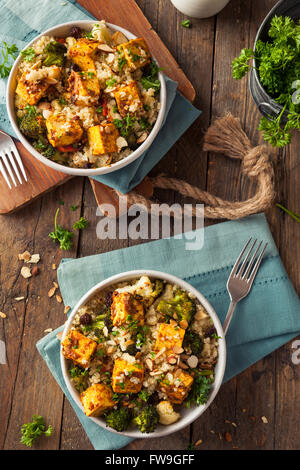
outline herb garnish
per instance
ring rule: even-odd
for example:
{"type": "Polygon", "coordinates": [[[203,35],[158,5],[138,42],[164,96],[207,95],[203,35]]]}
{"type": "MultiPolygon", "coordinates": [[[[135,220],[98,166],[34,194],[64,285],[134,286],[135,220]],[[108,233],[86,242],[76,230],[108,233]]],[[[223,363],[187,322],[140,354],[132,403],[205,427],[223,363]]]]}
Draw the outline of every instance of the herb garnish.
{"type": "Polygon", "coordinates": [[[159,91],[161,86],[160,82],[158,78],[158,72],[162,70],[162,69],[158,67],[156,63],[152,60],[151,62],[147,68],[148,74],[142,77],[141,81],[144,88],[147,90],[151,88],[155,90],[155,93],[159,91]]]}
{"type": "Polygon", "coordinates": [[[278,207],[289,215],[296,221],[300,223],[300,214],[298,214],[286,208],[282,205],[278,203],[275,205],[278,207]]]}
{"type": "Polygon", "coordinates": [[[33,61],[36,55],[35,50],[32,48],[30,47],[20,52],[21,55],[24,61],[31,62],[33,61]]]}
{"type": "Polygon", "coordinates": [[[69,250],[73,245],[73,241],[74,233],[69,231],[61,226],[57,224],[57,217],[60,209],[58,208],[55,215],[55,221],[54,219],[55,228],[54,232],[49,232],[49,237],[55,242],[60,244],[60,249],[65,250],[69,250]]]}
{"type": "Polygon", "coordinates": [[[37,438],[44,434],[46,436],[51,436],[52,432],[52,428],[51,424],[46,430],[46,428],[43,416],[33,415],[32,422],[23,424],[21,428],[21,438],[20,442],[28,447],[32,447],[32,445],[37,438]]]}
{"type": "Polygon", "coordinates": [[[84,229],[88,224],[88,221],[83,217],[81,217],[78,221],[73,224],[73,228],[76,230],[84,229]]]}
{"type": "Polygon", "coordinates": [[[190,20],[186,19],[188,20],[184,20],[181,22],[181,26],[186,27],[184,28],[189,28],[191,27],[191,23],[190,20]]]}

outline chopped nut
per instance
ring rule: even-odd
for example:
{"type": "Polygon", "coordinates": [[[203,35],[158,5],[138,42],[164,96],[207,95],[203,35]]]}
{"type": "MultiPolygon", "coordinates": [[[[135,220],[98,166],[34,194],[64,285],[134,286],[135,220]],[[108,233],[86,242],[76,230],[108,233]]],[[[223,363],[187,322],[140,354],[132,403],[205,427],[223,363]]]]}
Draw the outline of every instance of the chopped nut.
{"type": "Polygon", "coordinates": [[[64,310],[64,314],[67,314],[71,308],[70,306],[65,306],[64,310]]]}
{"type": "Polygon", "coordinates": [[[261,419],[264,424],[268,424],[268,419],[264,416],[262,416],[261,419]]]}
{"type": "Polygon", "coordinates": [[[151,372],[153,369],[153,361],[149,358],[148,357],[145,361],[147,367],[151,372]]]}
{"type": "Polygon", "coordinates": [[[194,445],[196,446],[194,447],[196,447],[202,444],[203,443],[202,439],[200,439],[196,441],[194,445]]]}
{"type": "Polygon", "coordinates": [[[106,44],[100,44],[99,46],[98,44],[98,49],[105,52],[115,52],[115,49],[112,48],[106,44]]]}
{"type": "Polygon", "coordinates": [[[22,254],[18,254],[19,261],[20,260],[24,260],[22,261],[28,262],[30,260],[31,256],[31,255],[28,251],[24,251],[22,254]]]}
{"type": "Polygon", "coordinates": [[[53,296],[55,293],[56,288],[54,287],[52,287],[48,292],[48,296],[49,298],[53,297],[53,296]]]}
{"type": "Polygon", "coordinates": [[[148,375],[152,376],[161,375],[162,373],[163,372],[159,370],[155,370],[149,373],[151,374],[148,375]]]}
{"type": "Polygon", "coordinates": [[[52,270],[56,270],[56,264],[53,263],[52,266],[52,270]]]}
{"type": "Polygon", "coordinates": [[[56,289],[58,289],[59,286],[58,286],[57,282],[53,281],[53,284],[56,289]]]}
{"type": "Polygon", "coordinates": [[[113,353],[114,349],[114,347],[113,346],[109,346],[107,349],[107,353],[108,355],[113,353]]]}
{"type": "Polygon", "coordinates": [[[31,275],[31,271],[29,267],[23,266],[21,270],[21,274],[24,278],[28,278],[31,277],[32,273],[31,275]]]}
{"type": "Polygon", "coordinates": [[[164,346],[156,355],[154,359],[155,359],[155,360],[159,357],[165,352],[166,348],[164,346]]]}
{"type": "Polygon", "coordinates": [[[182,369],[186,369],[185,370],[189,368],[188,366],[181,361],[180,360],[179,365],[182,369]]]}
{"type": "Polygon", "coordinates": [[[244,414],[246,412],[246,408],[243,408],[242,411],[244,414]]]}
{"type": "Polygon", "coordinates": [[[61,296],[57,295],[56,294],[56,299],[58,303],[62,303],[62,300],[61,296]]]}
{"type": "Polygon", "coordinates": [[[172,356],[168,356],[167,358],[167,362],[170,364],[176,364],[177,360],[176,356],[170,355],[172,356]]]}
{"type": "Polygon", "coordinates": [[[23,295],[22,297],[18,297],[14,298],[14,300],[19,301],[26,299],[25,298],[23,295]]]}
{"type": "Polygon", "coordinates": [[[181,320],[179,324],[181,328],[186,329],[188,328],[188,322],[184,319],[182,320],[181,320]]]}
{"type": "Polygon", "coordinates": [[[136,142],[139,144],[143,142],[147,139],[148,135],[147,131],[146,133],[145,131],[137,140],[136,142]]]}
{"type": "Polygon", "coordinates": [[[236,423],[234,422],[230,423],[232,424],[232,426],[237,428],[238,427],[236,423]]]}
{"type": "Polygon", "coordinates": [[[226,441],[228,442],[232,442],[232,437],[230,433],[229,432],[225,432],[225,435],[224,436],[226,441]]]}
{"type": "Polygon", "coordinates": [[[187,363],[189,366],[189,367],[193,369],[197,367],[198,363],[198,358],[194,355],[193,355],[188,358],[187,363]]]}
{"type": "Polygon", "coordinates": [[[40,255],[38,254],[33,254],[29,260],[27,262],[25,259],[25,262],[30,263],[36,264],[37,263],[40,261],[40,255]]]}
{"type": "Polygon", "coordinates": [[[44,332],[45,333],[49,333],[53,331],[53,329],[51,328],[47,328],[49,329],[45,329],[44,332]]]}
{"type": "Polygon", "coordinates": [[[180,354],[184,352],[184,349],[181,347],[177,345],[174,345],[173,348],[172,347],[174,353],[176,354],[180,354]]]}
{"type": "Polygon", "coordinates": [[[5,317],[6,319],[6,314],[2,312],[0,312],[0,317],[4,319],[5,317]]]}
{"type": "Polygon", "coordinates": [[[202,311],[199,310],[195,315],[194,318],[196,320],[201,320],[207,318],[208,316],[206,312],[202,311]]]}
{"type": "Polygon", "coordinates": [[[39,273],[40,272],[38,267],[36,266],[34,266],[32,270],[32,274],[33,276],[37,276],[39,273]]]}

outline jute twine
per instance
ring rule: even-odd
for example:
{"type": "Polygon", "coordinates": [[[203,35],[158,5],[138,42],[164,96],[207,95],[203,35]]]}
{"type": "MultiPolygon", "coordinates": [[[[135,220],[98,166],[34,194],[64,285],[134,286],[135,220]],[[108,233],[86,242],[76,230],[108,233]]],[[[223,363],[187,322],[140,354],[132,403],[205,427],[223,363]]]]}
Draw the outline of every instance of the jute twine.
{"type": "MultiPolygon", "coordinates": [[[[242,171],[244,175],[251,179],[256,181],[256,192],[253,197],[241,202],[224,200],[198,188],[182,180],[163,176],[159,176],[150,178],[154,188],[158,188],[175,190],[183,196],[192,198],[198,203],[204,203],[204,216],[211,219],[238,219],[268,209],[272,204],[275,198],[274,181],[274,170],[267,149],[266,145],[260,145],[252,148],[248,137],[243,130],[239,119],[229,114],[224,117],[217,120],[213,123],[207,131],[204,137],[204,151],[209,151],[217,153],[221,153],[233,159],[239,159],[242,163],[242,171]]],[[[151,213],[151,206],[155,202],[132,191],[127,194],[129,205],[136,204],[141,204],[146,207],[148,212],[151,213]]],[[[196,208],[192,207],[193,215],[196,215],[196,208]]],[[[122,194],[116,191],[119,196],[122,194]]]]}

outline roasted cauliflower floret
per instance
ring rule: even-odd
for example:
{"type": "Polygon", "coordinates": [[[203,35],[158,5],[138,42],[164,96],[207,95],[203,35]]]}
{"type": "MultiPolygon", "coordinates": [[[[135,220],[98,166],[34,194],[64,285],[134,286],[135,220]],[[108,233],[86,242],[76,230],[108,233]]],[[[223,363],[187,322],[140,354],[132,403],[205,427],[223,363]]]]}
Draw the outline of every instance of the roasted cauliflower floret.
{"type": "Polygon", "coordinates": [[[137,84],[135,81],[131,81],[129,84],[118,88],[114,94],[117,104],[120,115],[124,118],[129,112],[129,115],[133,115],[143,110],[143,105],[137,84]]]}
{"type": "Polygon", "coordinates": [[[119,45],[117,48],[122,56],[126,59],[127,63],[131,70],[136,70],[144,66],[150,62],[151,58],[148,47],[146,43],[143,38],[137,38],[125,43],[119,45]]]}
{"type": "Polygon", "coordinates": [[[76,330],[71,330],[70,332],[62,342],[62,351],[64,356],[68,359],[73,361],[73,363],[85,368],[88,366],[92,356],[97,348],[97,343],[94,341],[88,338],[76,330]]]}
{"type": "Polygon", "coordinates": [[[92,126],[88,130],[88,139],[91,150],[94,155],[100,155],[109,153],[118,152],[118,147],[116,142],[118,137],[119,137],[119,133],[114,124],[110,123],[101,123],[101,125],[92,126]]]}
{"type": "Polygon", "coordinates": [[[56,114],[52,114],[46,121],[47,135],[49,141],[53,147],[58,147],[70,145],[75,143],[81,140],[83,134],[83,130],[81,125],[79,119],[73,119],[71,120],[67,119],[66,115],[61,113],[56,114]]]}
{"type": "Polygon", "coordinates": [[[112,388],[115,393],[137,393],[141,390],[143,382],[144,374],[144,368],[142,363],[137,362],[131,363],[118,357],[115,361],[114,366],[112,377],[112,388]]]}
{"type": "Polygon", "coordinates": [[[98,79],[96,73],[92,71],[88,72],[83,71],[81,72],[75,72],[73,69],[68,80],[69,86],[69,91],[71,98],[71,102],[79,106],[87,106],[92,103],[93,103],[99,99],[100,92],[100,88],[98,79]]]}
{"type": "Polygon", "coordinates": [[[140,297],[127,292],[120,293],[115,291],[113,295],[113,301],[111,307],[111,315],[112,321],[114,326],[120,326],[125,323],[129,323],[133,321],[140,325],[144,325],[144,306],[142,301],[140,297]]]}
{"type": "Polygon", "coordinates": [[[156,407],[159,414],[159,422],[164,425],[170,425],[174,423],[180,419],[180,414],[174,411],[173,407],[169,401],[161,401],[156,407]]]}
{"type": "Polygon", "coordinates": [[[81,38],[76,41],[74,46],[69,49],[69,56],[73,62],[79,66],[82,70],[87,71],[94,71],[96,70],[93,58],[97,52],[100,42],[95,40],[90,40],[86,38],[81,38]]]}
{"type": "Polygon", "coordinates": [[[165,348],[166,352],[174,353],[173,348],[181,348],[183,340],[185,334],[185,330],[179,327],[175,321],[169,324],[165,323],[160,324],[157,337],[155,344],[154,350],[159,351],[163,348],[165,348]]]}
{"type": "Polygon", "coordinates": [[[102,414],[106,410],[114,407],[116,403],[112,398],[113,394],[109,386],[102,384],[97,383],[91,386],[84,391],[80,395],[80,399],[82,404],[84,408],[84,411],[87,416],[98,416],[102,414]]]}
{"type": "Polygon", "coordinates": [[[19,81],[16,89],[16,93],[22,97],[29,105],[33,105],[37,104],[40,99],[45,95],[50,85],[52,85],[56,83],[60,76],[61,68],[56,66],[52,66],[50,67],[43,67],[39,69],[35,70],[31,70],[23,73],[19,81]]]}
{"type": "Polygon", "coordinates": [[[173,374],[174,379],[171,384],[169,380],[163,379],[160,384],[161,391],[166,394],[170,402],[176,404],[180,404],[184,401],[188,394],[192,386],[194,380],[192,376],[186,372],[180,369],[173,374]]]}

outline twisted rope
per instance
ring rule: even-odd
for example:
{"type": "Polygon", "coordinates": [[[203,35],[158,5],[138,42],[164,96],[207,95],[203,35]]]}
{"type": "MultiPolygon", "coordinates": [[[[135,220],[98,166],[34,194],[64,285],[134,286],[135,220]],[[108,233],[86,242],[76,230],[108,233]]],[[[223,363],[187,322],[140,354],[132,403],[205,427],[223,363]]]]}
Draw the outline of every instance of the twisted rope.
{"type": "MultiPolygon", "coordinates": [[[[192,198],[199,203],[204,203],[204,213],[205,217],[213,219],[238,219],[268,209],[272,204],[275,198],[274,181],[274,170],[265,145],[260,145],[256,147],[252,147],[248,137],[241,127],[240,120],[229,114],[211,125],[204,137],[204,150],[224,154],[229,157],[234,159],[238,159],[242,161],[242,173],[251,179],[256,180],[256,192],[254,196],[243,202],[235,202],[224,200],[186,182],[179,179],[162,176],[151,178],[152,186],[158,188],[175,190],[183,196],[192,198]]],[[[155,202],[133,191],[127,194],[129,205],[136,204],[143,204],[151,214],[151,206],[155,202]]],[[[196,216],[196,208],[193,206],[192,213],[196,216]]],[[[117,191],[116,192],[119,196],[123,195],[117,191]]]]}

